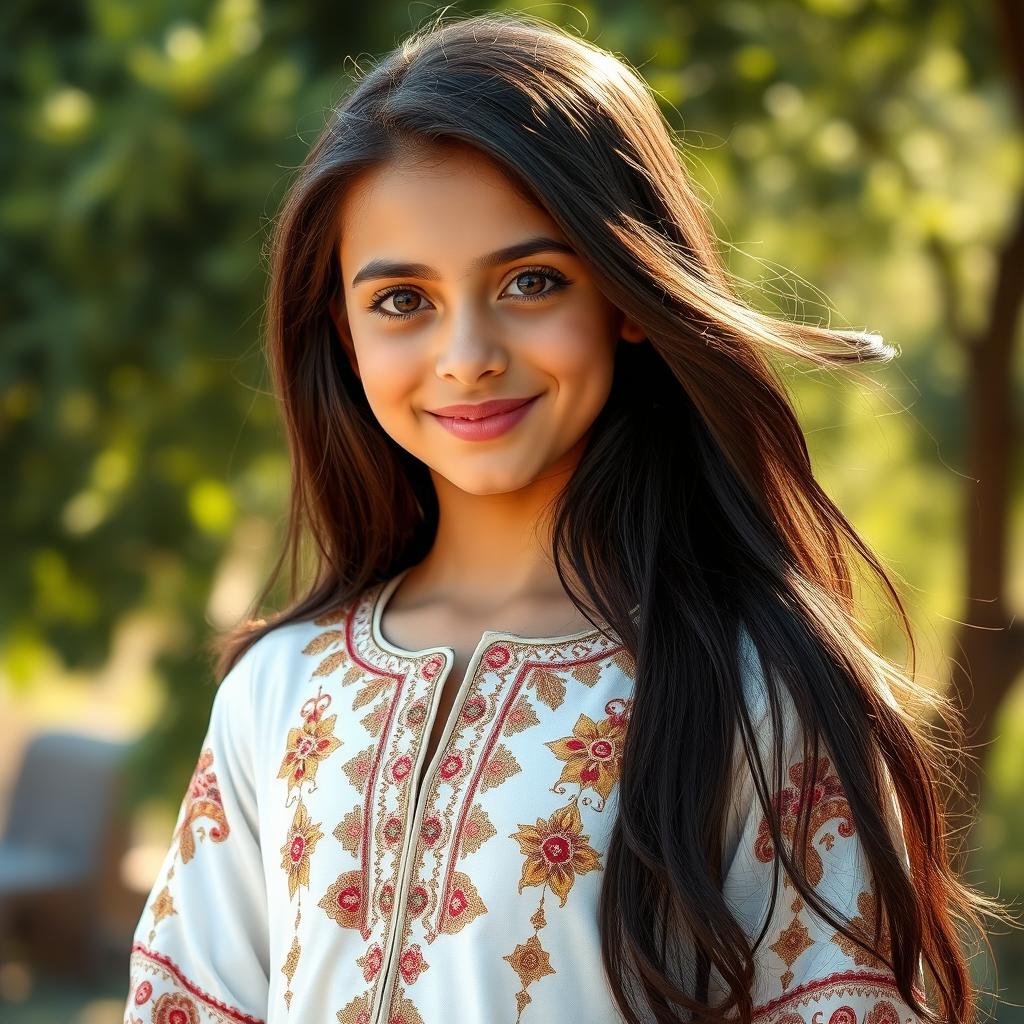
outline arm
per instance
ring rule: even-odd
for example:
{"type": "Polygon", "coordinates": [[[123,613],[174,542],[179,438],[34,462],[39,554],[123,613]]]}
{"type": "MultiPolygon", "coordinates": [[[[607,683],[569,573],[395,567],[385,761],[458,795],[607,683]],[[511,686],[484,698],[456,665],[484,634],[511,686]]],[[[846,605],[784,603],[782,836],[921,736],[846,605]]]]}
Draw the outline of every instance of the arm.
{"type": "MultiPolygon", "coordinates": [[[[918,1019],[899,994],[890,968],[813,912],[779,864],[777,897],[771,906],[776,850],[742,745],[737,740],[735,793],[726,850],[724,894],[753,942],[768,922],[756,955],[752,1024],[907,1024],[918,1019]]],[[[813,791],[805,795],[812,808],[806,854],[806,875],[816,894],[870,944],[873,940],[876,914],[875,888],[847,798],[828,751],[820,746],[813,791]]],[[[803,729],[787,691],[780,692],[784,762],[782,788],[771,794],[780,812],[780,829],[787,843],[794,839],[804,771],[812,768],[803,762],[803,729]]],[[[751,714],[770,789],[776,790],[771,758],[772,728],[760,667],[749,662],[751,714]]],[[[885,813],[899,854],[909,865],[895,796],[885,813]]],[[[890,938],[884,926],[879,947],[887,953],[890,938]]],[[[916,988],[922,989],[920,969],[916,988]]]]}
{"type": "Polygon", "coordinates": [[[224,678],[214,697],[207,732],[198,755],[196,767],[183,798],[171,843],[137,926],[130,961],[130,986],[124,1017],[126,1024],[152,1020],[170,1020],[177,1009],[184,1020],[212,1021],[223,1024],[261,1024],[266,1019],[268,995],[268,921],[265,882],[260,850],[252,739],[251,680],[255,650],[251,647],[224,678]]]}

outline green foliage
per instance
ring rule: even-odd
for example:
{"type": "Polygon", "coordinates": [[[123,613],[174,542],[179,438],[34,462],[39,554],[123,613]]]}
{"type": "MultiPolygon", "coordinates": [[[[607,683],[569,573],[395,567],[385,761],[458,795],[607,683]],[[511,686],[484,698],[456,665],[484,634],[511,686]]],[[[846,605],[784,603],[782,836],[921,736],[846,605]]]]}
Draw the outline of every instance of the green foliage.
{"type": "Polygon", "coordinates": [[[343,79],[343,55],[354,40],[379,48],[392,42],[385,23],[367,26],[327,5],[262,9],[250,0],[191,5],[95,0],[69,17],[64,6],[15,5],[3,14],[3,133],[2,166],[5,186],[0,206],[3,348],[0,358],[0,436],[7,479],[3,509],[5,585],[0,593],[2,670],[14,686],[44,684],[37,671],[51,649],[73,668],[94,669],[107,659],[112,631],[127,612],[147,607],[175,623],[178,642],[162,652],[158,670],[172,696],[147,751],[161,770],[136,776],[167,781],[167,795],[182,789],[212,697],[210,669],[196,653],[210,630],[207,605],[215,571],[237,524],[255,517],[277,522],[287,490],[287,465],[260,347],[268,230],[282,192],[343,79]]]}

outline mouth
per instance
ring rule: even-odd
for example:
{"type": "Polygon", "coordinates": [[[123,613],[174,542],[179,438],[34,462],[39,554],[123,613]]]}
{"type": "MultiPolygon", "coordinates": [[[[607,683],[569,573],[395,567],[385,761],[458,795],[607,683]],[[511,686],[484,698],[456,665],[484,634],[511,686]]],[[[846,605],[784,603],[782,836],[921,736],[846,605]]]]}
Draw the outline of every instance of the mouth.
{"type": "Polygon", "coordinates": [[[489,403],[481,403],[475,407],[446,407],[446,410],[456,408],[460,409],[461,415],[441,414],[437,411],[429,411],[434,419],[450,433],[465,440],[488,440],[505,433],[522,420],[533,406],[541,395],[536,395],[525,399],[499,400],[489,403]]]}
{"type": "Polygon", "coordinates": [[[493,399],[477,403],[460,403],[428,410],[434,416],[461,420],[476,421],[500,414],[509,413],[521,407],[539,396],[535,395],[519,398],[493,399]]]}

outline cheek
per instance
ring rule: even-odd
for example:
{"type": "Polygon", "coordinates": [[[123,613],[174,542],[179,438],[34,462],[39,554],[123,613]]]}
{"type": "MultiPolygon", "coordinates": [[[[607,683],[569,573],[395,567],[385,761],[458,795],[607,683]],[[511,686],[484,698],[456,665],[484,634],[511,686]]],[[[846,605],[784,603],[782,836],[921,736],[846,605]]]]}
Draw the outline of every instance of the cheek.
{"type": "Polygon", "coordinates": [[[356,341],[356,353],[363,387],[371,407],[381,417],[389,412],[394,415],[393,407],[420,383],[422,376],[422,369],[415,358],[411,357],[413,350],[408,344],[404,346],[395,338],[356,341]]]}
{"type": "Polygon", "coordinates": [[[597,396],[606,395],[613,371],[615,350],[615,341],[607,321],[597,308],[584,307],[567,307],[545,323],[543,330],[530,337],[529,345],[531,362],[555,381],[561,390],[571,389],[577,397],[584,398],[590,394],[597,396]]]}

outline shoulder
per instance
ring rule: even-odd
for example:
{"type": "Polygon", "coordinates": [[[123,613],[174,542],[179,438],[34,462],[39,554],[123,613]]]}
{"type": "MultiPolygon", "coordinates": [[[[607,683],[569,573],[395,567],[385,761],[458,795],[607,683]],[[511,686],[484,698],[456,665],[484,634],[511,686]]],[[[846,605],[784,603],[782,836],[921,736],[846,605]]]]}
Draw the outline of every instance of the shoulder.
{"type": "Polygon", "coordinates": [[[777,731],[782,738],[784,749],[791,750],[802,734],[802,723],[790,691],[784,679],[768,665],[767,670],[757,646],[745,624],[741,622],[738,630],[737,653],[744,705],[760,747],[769,742],[777,731]]]}
{"type": "Polygon", "coordinates": [[[785,786],[791,770],[804,759],[807,731],[785,679],[770,663],[765,663],[748,629],[741,622],[738,638],[738,659],[743,704],[750,727],[748,732],[741,721],[736,722],[731,763],[732,785],[732,804],[727,831],[729,847],[738,839],[745,818],[759,813],[765,788],[772,794],[785,786]]]}
{"type": "Polygon", "coordinates": [[[274,626],[261,635],[246,648],[218,685],[217,701],[248,704],[258,718],[293,713],[293,703],[301,694],[305,700],[310,679],[316,676],[326,676],[333,665],[325,665],[325,659],[340,662],[350,656],[346,635],[345,623],[353,602],[349,600],[343,607],[328,614],[284,622],[274,626]]]}

